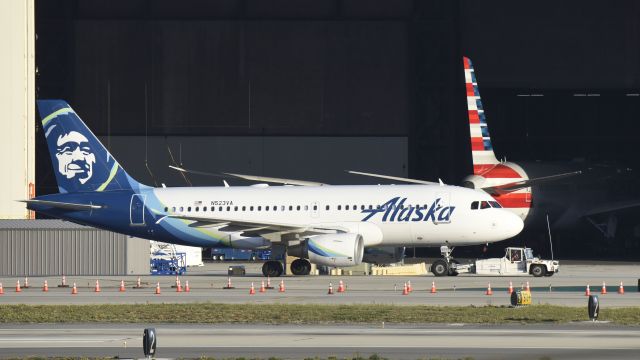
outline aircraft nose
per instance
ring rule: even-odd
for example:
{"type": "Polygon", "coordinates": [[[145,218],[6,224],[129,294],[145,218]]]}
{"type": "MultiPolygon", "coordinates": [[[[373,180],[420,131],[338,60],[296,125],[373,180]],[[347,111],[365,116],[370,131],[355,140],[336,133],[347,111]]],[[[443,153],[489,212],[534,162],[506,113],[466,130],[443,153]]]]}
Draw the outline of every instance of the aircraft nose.
{"type": "Polygon", "coordinates": [[[517,235],[522,231],[524,227],[524,223],[522,219],[517,215],[509,211],[504,211],[503,220],[504,224],[503,229],[505,231],[505,235],[508,239],[517,235]]]}

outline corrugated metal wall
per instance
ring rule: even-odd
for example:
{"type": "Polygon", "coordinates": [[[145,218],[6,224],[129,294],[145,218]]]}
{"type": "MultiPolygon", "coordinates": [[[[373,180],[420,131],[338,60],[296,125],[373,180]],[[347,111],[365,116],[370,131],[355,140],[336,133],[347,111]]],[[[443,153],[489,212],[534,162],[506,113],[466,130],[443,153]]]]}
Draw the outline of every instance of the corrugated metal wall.
{"type": "Polygon", "coordinates": [[[149,274],[149,240],[134,238],[112,232],[85,227],[64,228],[0,228],[0,276],[83,275],[116,275],[149,274]]]}

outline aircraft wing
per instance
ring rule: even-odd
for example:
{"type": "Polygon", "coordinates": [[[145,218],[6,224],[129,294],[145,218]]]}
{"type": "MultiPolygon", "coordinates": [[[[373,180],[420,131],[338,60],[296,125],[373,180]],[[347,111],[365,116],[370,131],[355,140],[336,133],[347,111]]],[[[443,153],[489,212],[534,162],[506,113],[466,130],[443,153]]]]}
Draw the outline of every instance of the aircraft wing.
{"type": "Polygon", "coordinates": [[[633,208],[640,207],[640,200],[637,199],[633,200],[622,201],[606,203],[604,205],[595,207],[586,211],[583,215],[587,217],[597,215],[609,213],[633,208]]]}
{"type": "Polygon", "coordinates": [[[70,210],[75,210],[86,211],[104,208],[100,205],[87,204],[69,203],[64,202],[41,200],[19,200],[20,202],[24,202],[30,205],[37,205],[46,206],[63,209],[70,210]]]}
{"type": "Polygon", "coordinates": [[[346,230],[339,227],[324,226],[304,225],[258,221],[251,221],[231,219],[219,217],[209,218],[188,215],[172,214],[161,217],[156,223],[159,223],[167,218],[173,218],[194,221],[190,226],[199,227],[217,227],[220,231],[229,232],[241,232],[252,235],[263,236],[273,241],[268,235],[273,234],[283,235],[286,234],[293,234],[308,235],[345,232],[346,230]]]}
{"type": "Polygon", "coordinates": [[[250,175],[242,174],[230,173],[226,173],[218,174],[199,171],[185,169],[180,167],[172,166],[170,165],[169,167],[180,172],[201,175],[218,177],[227,178],[231,177],[235,178],[239,178],[252,181],[258,181],[262,182],[275,183],[287,185],[306,186],[324,186],[329,185],[324,183],[301,180],[281,178],[250,175]]]}
{"type": "Polygon", "coordinates": [[[581,174],[581,171],[577,171],[575,172],[565,173],[531,179],[521,181],[513,182],[501,185],[486,187],[480,189],[490,194],[495,195],[499,195],[509,193],[521,189],[547,182],[554,181],[581,174]]]}
{"type": "Polygon", "coordinates": [[[428,181],[408,178],[398,177],[386,175],[370,173],[356,171],[352,171],[348,170],[347,172],[352,174],[380,178],[390,180],[400,181],[404,182],[420,184],[427,185],[440,185],[441,183],[432,182],[428,181]]]}

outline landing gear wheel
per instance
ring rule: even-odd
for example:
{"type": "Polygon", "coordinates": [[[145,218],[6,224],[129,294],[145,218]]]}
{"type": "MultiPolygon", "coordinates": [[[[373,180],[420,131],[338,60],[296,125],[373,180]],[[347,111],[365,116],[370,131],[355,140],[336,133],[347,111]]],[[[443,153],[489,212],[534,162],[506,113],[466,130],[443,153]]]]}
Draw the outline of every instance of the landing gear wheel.
{"type": "Polygon", "coordinates": [[[309,261],[305,259],[295,259],[291,264],[291,270],[292,274],[297,275],[309,275],[309,274],[311,270],[311,265],[309,261]]]}
{"type": "Polygon", "coordinates": [[[546,274],[546,270],[543,266],[539,265],[533,265],[531,269],[531,274],[535,277],[540,277],[546,274]]]}
{"type": "Polygon", "coordinates": [[[263,264],[262,271],[263,275],[266,276],[273,277],[277,277],[281,276],[284,270],[282,264],[278,261],[268,261],[263,264]]]}
{"type": "Polygon", "coordinates": [[[225,259],[225,255],[220,255],[218,258],[219,261],[224,261],[225,259]]]}
{"type": "Polygon", "coordinates": [[[448,263],[444,260],[440,259],[442,260],[437,260],[433,263],[431,267],[431,271],[435,276],[439,277],[448,275],[449,271],[449,267],[448,263]]]}
{"type": "MultiPolygon", "coordinates": [[[[448,275],[451,276],[458,276],[459,274],[458,272],[451,267],[450,267],[448,271],[448,275]]],[[[452,259],[451,262],[453,264],[459,264],[459,261],[455,260],[452,259]]]]}

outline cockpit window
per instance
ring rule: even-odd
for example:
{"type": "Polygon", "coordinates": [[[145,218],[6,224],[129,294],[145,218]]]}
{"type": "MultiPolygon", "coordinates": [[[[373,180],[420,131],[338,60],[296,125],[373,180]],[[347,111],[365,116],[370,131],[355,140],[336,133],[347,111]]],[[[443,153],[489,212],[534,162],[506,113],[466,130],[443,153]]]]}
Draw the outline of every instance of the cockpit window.
{"type": "Polygon", "coordinates": [[[473,201],[471,204],[471,209],[473,210],[477,210],[479,205],[479,202],[477,201],[473,201]]]}
{"type": "Polygon", "coordinates": [[[502,206],[496,201],[489,201],[489,202],[491,206],[491,207],[496,208],[502,208],[502,206]]]}
{"type": "Polygon", "coordinates": [[[482,201],[480,204],[480,209],[486,209],[491,207],[487,201],[482,201]]]}

